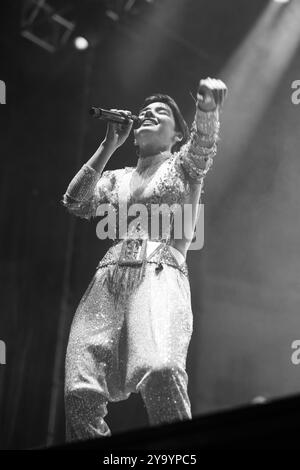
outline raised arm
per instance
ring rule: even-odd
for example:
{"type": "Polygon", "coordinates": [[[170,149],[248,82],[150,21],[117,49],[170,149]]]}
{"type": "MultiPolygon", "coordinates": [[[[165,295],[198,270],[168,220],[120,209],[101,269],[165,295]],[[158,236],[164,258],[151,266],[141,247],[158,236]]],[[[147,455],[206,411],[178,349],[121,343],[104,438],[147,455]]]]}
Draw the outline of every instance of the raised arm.
{"type": "Polygon", "coordinates": [[[201,184],[204,178],[212,165],[213,159],[217,152],[217,145],[219,138],[220,123],[219,119],[220,109],[223,103],[227,93],[227,86],[220,80],[208,78],[200,81],[197,94],[196,109],[194,120],[192,125],[190,139],[180,150],[178,157],[184,171],[188,179],[193,183],[201,184]]]}
{"type": "Polygon", "coordinates": [[[195,228],[199,214],[199,203],[203,189],[204,178],[212,165],[213,159],[217,152],[217,145],[219,138],[220,122],[219,120],[220,108],[222,106],[227,93],[227,86],[220,80],[216,80],[208,78],[200,81],[197,94],[195,117],[192,125],[190,137],[187,143],[182,147],[175,158],[176,163],[180,165],[187,180],[189,182],[190,190],[186,203],[192,204],[193,208],[193,212],[192,219],[183,239],[178,240],[174,243],[174,247],[180,250],[185,256],[190,246],[195,233],[195,228]]]}
{"type": "MultiPolygon", "coordinates": [[[[61,201],[68,211],[75,215],[89,220],[92,217],[96,215],[97,206],[103,202],[109,202],[109,193],[112,191],[115,179],[113,170],[103,171],[108,161],[115,151],[119,147],[124,143],[128,136],[132,127],[132,121],[127,125],[123,125],[111,123],[108,124],[106,135],[103,141],[97,150],[87,163],[82,166],[70,183],[61,201]]],[[[129,111],[122,111],[118,110],[126,115],[129,111]]]]}

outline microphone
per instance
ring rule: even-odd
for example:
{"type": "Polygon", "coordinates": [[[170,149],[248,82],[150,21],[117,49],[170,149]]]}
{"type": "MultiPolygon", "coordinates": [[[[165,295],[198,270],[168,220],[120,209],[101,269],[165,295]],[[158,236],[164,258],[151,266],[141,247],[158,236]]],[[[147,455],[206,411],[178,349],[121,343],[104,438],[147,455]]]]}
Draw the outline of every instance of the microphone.
{"type": "Polygon", "coordinates": [[[132,114],[131,113],[129,117],[126,117],[122,114],[118,112],[104,109],[96,107],[91,107],[89,111],[89,112],[92,117],[106,121],[122,124],[128,124],[132,119],[134,123],[134,124],[138,126],[141,125],[142,120],[137,116],[132,114]]]}

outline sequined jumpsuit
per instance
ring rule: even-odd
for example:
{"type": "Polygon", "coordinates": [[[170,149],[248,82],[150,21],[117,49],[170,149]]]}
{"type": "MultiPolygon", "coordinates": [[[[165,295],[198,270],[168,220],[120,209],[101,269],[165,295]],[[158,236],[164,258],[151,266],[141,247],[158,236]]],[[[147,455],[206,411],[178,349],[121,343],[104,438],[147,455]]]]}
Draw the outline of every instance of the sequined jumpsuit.
{"type": "MultiPolygon", "coordinates": [[[[99,263],[92,280],[78,305],[71,328],[66,357],[65,382],[65,403],[67,440],[85,439],[112,435],[105,419],[108,402],[124,400],[133,392],[140,393],[145,404],[151,426],[191,418],[191,406],[187,391],[188,381],[186,370],[186,359],[193,328],[193,319],[188,269],[185,258],[172,237],[173,232],[161,230],[156,238],[151,237],[151,232],[136,224],[124,234],[118,233],[111,246],[99,263]],[[146,241],[142,265],[119,264],[123,245],[133,238],[146,241]]],[[[108,204],[119,216],[121,204],[143,203],[149,210],[151,205],[164,203],[171,207],[181,207],[185,204],[199,205],[205,176],[211,165],[216,154],[219,130],[219,110],[205,113],[196,108],[195,116],[188,141],[176,154],[162,153],[162,162],[140,198],[135,199],[130,191],[130,181],[135,168],[127,167],[116,170],[108,170],[100,174],[87,165],[83,165],[71,182],[63,198],[63,204],[73,214],[89,220],[99,214],[96,209],[102,204],[108,204]]],[[[187,248],[191,241],[189,237],[185,242],[187,248]]]]}

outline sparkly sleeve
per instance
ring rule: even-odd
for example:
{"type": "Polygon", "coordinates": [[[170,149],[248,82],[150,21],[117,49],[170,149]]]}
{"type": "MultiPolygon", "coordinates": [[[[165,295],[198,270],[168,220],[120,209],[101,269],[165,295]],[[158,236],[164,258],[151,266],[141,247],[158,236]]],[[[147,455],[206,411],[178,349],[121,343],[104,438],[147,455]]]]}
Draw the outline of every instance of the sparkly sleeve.
{"type": "Polygon", "coordinates": [[[89,220],[96,215],[96,211],[99,204],[109,202],[109,195],[112,188],[113,176],[113,171],[109,170],[103,172],[102,175],[85,163],[71,181],[61,201],[63,205],[72,214],[89,220]]]}
{"type": "Polygon", "coordinates": [[[213,163],[213,159],[217,152],[217,144],[219,140],[219,134],[220,124],[218,107],[215,111],[209,112],[203,112],[197,106],[194,121],[192,125],[190,137],[188,141],[180,150],[178,154],[178,158],[186,176],[192,183],[203,183],[203,180],[213,163]]]}

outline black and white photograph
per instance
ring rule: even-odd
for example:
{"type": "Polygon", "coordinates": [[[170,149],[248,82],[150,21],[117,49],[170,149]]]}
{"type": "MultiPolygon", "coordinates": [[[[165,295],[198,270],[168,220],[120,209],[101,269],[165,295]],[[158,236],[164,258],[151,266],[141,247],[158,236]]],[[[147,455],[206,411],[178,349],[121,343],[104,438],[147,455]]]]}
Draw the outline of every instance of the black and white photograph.
{"type": "Polygon", "coordinates": [[[46,450],[66,450],[89,450],[97,465],[196,465],[216,450],[269,450],[300,449],[300,148],[300,0],[2,0],[0,8],[0,217],[0,450],[46,450]]]}

